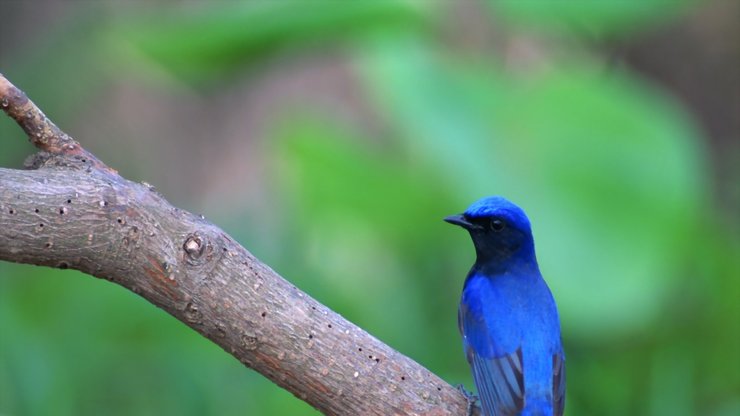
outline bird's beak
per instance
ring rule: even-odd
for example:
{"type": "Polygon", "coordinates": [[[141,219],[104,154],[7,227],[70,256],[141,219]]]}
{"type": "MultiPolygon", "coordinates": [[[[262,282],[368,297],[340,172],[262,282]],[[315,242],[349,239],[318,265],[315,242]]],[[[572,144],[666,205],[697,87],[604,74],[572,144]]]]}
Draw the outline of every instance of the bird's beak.
{"type": "Polygon", "coordinates": [[[476,225],[470,222],[465,218],[463,214],[458,214],[456,215],[452,215],[444,218],[444,222],[445,221],[452,224],[457,225],[468,230],[478,227],[476,225]]]}

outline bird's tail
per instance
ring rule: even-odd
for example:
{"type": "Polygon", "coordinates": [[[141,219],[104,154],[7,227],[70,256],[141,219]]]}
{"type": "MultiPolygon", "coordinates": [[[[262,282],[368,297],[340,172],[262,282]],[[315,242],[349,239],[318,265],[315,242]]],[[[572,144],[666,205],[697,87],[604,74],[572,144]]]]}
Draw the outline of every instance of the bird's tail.
{"type": "Polygon", "coordinates": [[[520,416],[553,416],[553,409],[551,401],[543,398],[527,398],[526,400],[525,407],[522,412],[520,416]]]}

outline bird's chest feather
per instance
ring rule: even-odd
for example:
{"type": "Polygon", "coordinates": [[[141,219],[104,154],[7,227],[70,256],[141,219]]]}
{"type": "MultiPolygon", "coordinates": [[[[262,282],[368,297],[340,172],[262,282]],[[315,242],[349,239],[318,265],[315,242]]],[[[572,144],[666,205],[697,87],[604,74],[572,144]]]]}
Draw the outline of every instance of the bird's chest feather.
{"type": "Polygon", "coordinates": [[[557,323],[557,316],[551,294],[541,278],[504,274],[493,278],[473,275],[468,279],[464,288],[460,305],[460,328],[465,343],[483,357],[499,357],[512,353],[521,347],[524,351],[534,347],[540,350],[550,350],[555,348],[554,342],[559,342],[559,330],[557,323]]]}

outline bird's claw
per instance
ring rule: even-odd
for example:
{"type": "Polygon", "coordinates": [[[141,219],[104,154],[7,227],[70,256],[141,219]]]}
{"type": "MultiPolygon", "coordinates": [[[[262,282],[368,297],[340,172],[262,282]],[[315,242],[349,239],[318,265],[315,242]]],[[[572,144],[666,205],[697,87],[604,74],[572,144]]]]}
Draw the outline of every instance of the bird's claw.
{"type": "Polygon", "coordinates": [[[478,402],[478,397],[471,392],[465,389],[463,384],[458,384],[456,387],[459,392],[461,392],[467,401],[467,416],[473,416],[473,411],[475,408],[477,400],[478,402]]]}

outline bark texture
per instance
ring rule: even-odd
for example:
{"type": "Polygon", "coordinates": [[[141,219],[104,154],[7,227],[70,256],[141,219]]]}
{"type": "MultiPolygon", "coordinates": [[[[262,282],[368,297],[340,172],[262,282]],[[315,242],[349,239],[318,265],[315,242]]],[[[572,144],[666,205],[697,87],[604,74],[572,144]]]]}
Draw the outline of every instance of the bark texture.
{"type": "Polygon", "coordinates": [[[117,283],[153,303],[214,342],[243,363],[328,415],[466,415],[467,399],[452,386],[291,285],[216,226],[203,218],[172,206],[148,184],[130,182],[105,165],[50,122],[28,98],[0,74],[0,107],[23,128],[32,143],[41,151],[27,162],[29,170],[0,169],[0,259],[14,262],[74,269],[117,283]]]}

